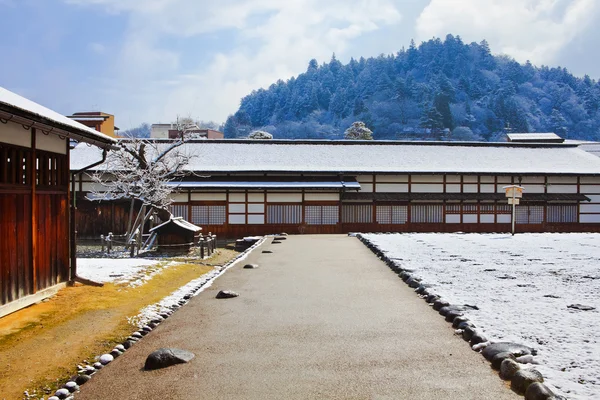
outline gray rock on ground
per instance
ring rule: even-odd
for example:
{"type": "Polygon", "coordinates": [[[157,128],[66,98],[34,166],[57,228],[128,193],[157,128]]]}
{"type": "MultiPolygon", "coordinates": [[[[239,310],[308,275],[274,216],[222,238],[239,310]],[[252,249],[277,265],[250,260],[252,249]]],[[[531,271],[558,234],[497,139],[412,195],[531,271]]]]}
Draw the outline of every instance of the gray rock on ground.
{"type": "Polygon", "coordinates": [[[114,357],[110,354],[104,354],[100,356],[99,361],[101,363],[104,365],[105,365],[113,361],[114,359],[114,357]]]}
{"type": "Polygon", "coordinates": [[[254,269],[258,268],[258,264],[246,264],[242,267],[245,269],[254,269]]]}
{"type": "Polygon", "coordinates": [[[218,292],[216,296],[217,299],[222,299],[238,297],[239,295],[239,294],[233,291],[226,290],[222,290],[218,292]]]}
{"type": "Polygon", "coordinates": [[[514,376],[521,368],[519,364],[515,361],[509,358],[508,358],[501,361],[500,372],[500,377],[505,380],[511,380],[514,376]]]}
{"type": "Polygon", "coordinates": [[[546,386],[540,382],[535,382],[530,384],[525,393],[525,400],[547,400],[555,398],[555,394],[546,386]]]}
{"type": "Polygon", "coordinates": [[[507,352],[511,353],[516,357],[530,354],[535,355],[535,350],[527,346],[509,342],[497,342],[499,343],[494,343],[488,346],[482,351],[482,355],[489,361],[497,354],[503,352],[507,352]]]}
{"type": "Polygon", "coordinates": [[[578,304],[570,304],[572,305],[568,305],[567,308],[574,309],[582,311],[590,311],[595,310],[595,307],[590,306],[586,305],[578,304]]]}
{"type": "Polygon", "coordinates": [[[55,392],[55,396],[59,398],[60,399],[65,399],[69,396],[71,392],[67,389],[66,388],[62,388],[60,389],[59,389],[55,392]]]}
{"type": "Polygon", "coordinates": [[[518,393],[522,394],[526,392],[529,386],[535,382],[541,383],[544,381],[543,376],[539,371],[532,369],[521,369],[517,371],[511,380],[511,388],[518,393]]]}
{"type": "Polygon", "coordinates": [[[503,361],[507,359],[515,360],[515,356],[512,353],[508,352],[500,352],[502,353],[498,353],[491,359],[492,368],[499,370],[503,361]]]}
{"type": "Polygon", "coordinates": [[[84,374],[81,375],[78,375],[75,380],[75,381],[78,385],[82,385],[84,384],[92,378],[88,375],[84,374]]]}
{"type": "Polygon", "coordinates": [[[149,355],[146,360],[144,367],[147,370],[152,370],[159,369],[178,364],[187,363],[196,356],[192,353],[186,350],[171,348],[160,348],[149,355]]]}

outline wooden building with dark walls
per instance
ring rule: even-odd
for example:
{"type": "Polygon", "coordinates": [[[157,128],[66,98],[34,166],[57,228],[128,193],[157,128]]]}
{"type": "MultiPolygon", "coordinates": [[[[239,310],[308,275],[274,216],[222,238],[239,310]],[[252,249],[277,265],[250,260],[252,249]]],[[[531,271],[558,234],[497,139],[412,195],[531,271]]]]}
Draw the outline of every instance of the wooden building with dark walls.
{"type": "Polygon", "coordinates": [[[0,87],[0,317],[40,300],[56,291],[68,281],[71,275],[70,224],[69,154],[71,139],[108,149],[116,143],[113,139],[0,87]]]}
{"type": "Polygon", "coordinates": [[[184,253],[189,251],[194,246],[198,244],[202,228],[188,222],[181,217],[175,217],[151,229],[150,228],[150,233],[157,236],[156,241],[158,250],[165,252],[175,252],[184,253]]]}
{"type": "MultiPolygon", "coordinates": [[[[281,232],[294,233],[401,232],[511,232],[511,210],[504,193],[504,186],[518,184],[525,187],[522,202],[516,209],[516,232],[553,232],[600,231],[600,159],[575,145],[563,143],[542,143],[395,142],[379,141],[200,140],[187,142],[182,148],[191,157],[186,169],[190,175],[173,183],[171,212],[221,237],[238,237],[281,232]]],[[[77,167],[98,158],[98,149],[80,145],[73,152],[73,165],[77,167]]],[[[97,187],[83,174],[79,185],[84,193],[97,187]]],[[[95,168],[102,171],[103,164],[95,168]]]]}

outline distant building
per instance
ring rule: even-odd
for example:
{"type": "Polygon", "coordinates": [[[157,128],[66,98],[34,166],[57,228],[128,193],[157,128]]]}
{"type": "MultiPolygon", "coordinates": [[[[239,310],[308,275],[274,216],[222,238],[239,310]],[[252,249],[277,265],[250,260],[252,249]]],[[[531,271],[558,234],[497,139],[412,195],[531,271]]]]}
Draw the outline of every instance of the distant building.
{"type": "Polygon", "coordinates": [[[114,119],[114,115],[102,112],[77,112],[72,115],[68,117],[82,124],[106,135],[112,137],[118,137],[117,133],[115,133],[119,131],[119,128],[115,126],[114,119]]]}
{"type": "Polygon", "coordinates": [[[150,138],[176,139],[185,136],[193,135],[195,138],[202,139],[202,138],[209,139],[223,139],[224,135],[222,132],[210,129],[205,129],[201,128],[196,125],[190,125],[183,128],[178,128],[176,124],[152,124],[150,138]]]}

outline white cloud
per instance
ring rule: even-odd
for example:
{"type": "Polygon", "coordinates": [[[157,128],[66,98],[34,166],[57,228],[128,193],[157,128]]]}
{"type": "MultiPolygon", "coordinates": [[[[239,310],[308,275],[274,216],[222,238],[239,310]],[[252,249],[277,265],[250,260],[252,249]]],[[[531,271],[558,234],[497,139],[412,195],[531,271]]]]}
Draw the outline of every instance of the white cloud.
{"type": "Polygon", "coordinates": [[[427,40],[435,36],[443,38],[449,33],[462,36],[465,41],[478,41],[485,39],[489,42],[493,52],[507,54],[522,62],[529,60],[536,64],[554,63],[559,52],[582,33],[596,18],[600,10],[600,3],[594,0],[432,0],[417,19],[416,28],[418,40],[427,40]]]}
{"type": "Polygon", "coordinates": [[[327,61],[333,52],[341,56],[353,39],[400,21],[401,16],[392,0],[331,0],[327,2],[316,0],[226,0],[218,1],[172,0],[64,0],[73,4],[102,6],[108,12],[125,13],[129,19],[129,28],[116,61],[117,85],[122,97],[116,111],[127,112],[134,123],[172,120],[177,114],[222,121],[237,109],[241,97],[260,87],[265,87],[279,79],[286,79],[305,70],[309,60],[327,61]],[[218,52],[192,66],[184,62],[189,59],[187,52],[202,52],[202,43],[211,38],[218,40],[221,33],[233,33],[235,44],[228,43],[218,52]],[[180,53],[165,45],[165,39],[179,38],[183,40],[197,40],[198,46],[180,53]],[[131,93],[135,93],[135,102],[129,97],[131,93]]]}

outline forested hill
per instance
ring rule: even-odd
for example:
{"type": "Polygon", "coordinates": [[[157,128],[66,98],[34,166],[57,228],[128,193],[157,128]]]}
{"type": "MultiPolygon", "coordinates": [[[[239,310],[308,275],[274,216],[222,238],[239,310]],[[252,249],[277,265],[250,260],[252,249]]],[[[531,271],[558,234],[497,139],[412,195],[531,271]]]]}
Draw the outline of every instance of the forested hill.
{"type": "Polygon", "coordinates": [[[586,76],[582,78],[575,77],[564,68],[536,67],[530,63],[520,64],[506,56],[493,56],[487,42],[464,44],[458,36],[448,35],[444,41],[437,39],[427,41],[416,47],[413,41],[407,50],[403,49],[394,55],[355,59],[344,65],[333,56],[329,63],[319,65],[315,59],[310,61],[306,72],[285,82],[280,80],[268,88],[255,91],[243,98],[239,109],[225,124],[225,137],[245,137],[254,129],[266,130],[278,138],[342,138],[344,130],[357,120],[364,121],[378,139],[503,140],[504,132],[554,132],[568,139],[600,140],[600,84],[586,76]]]}

